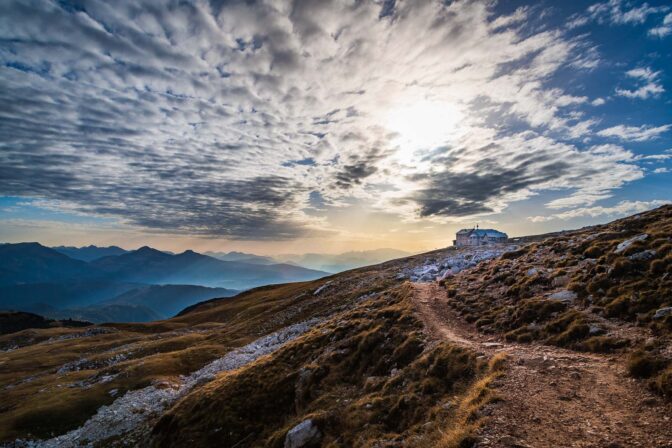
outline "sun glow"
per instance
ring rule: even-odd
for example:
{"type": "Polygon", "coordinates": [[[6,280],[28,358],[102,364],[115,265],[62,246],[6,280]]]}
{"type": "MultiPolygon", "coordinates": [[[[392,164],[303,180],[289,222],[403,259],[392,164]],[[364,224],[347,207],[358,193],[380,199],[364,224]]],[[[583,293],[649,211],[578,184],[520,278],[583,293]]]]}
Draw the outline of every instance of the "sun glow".
{"type": "Polygon", "coordinates": [[[389,130],[397,134],[396,142],[399,146],[398,156],[403,160],[411,160],[418,150],[428,150],[441,145],[455,138],[459,129],[459,124],[462,119],[462,112],[451,103],[435,101],[423,101],[410,104],[405,104],[392,108],[387,117],[386,126],[389,130]]]}

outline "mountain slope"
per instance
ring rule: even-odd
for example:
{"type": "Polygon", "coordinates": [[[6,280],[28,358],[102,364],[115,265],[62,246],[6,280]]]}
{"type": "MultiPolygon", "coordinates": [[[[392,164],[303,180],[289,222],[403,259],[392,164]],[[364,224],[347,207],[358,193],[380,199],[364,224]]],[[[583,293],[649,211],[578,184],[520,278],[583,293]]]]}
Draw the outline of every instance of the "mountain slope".
{"type": "Polygon", "coordinates": [[[0,284],[10,285],[15,284],[50,282],[61,282],[72,279],[83,280],[99,277],[100,273],[94,268],[82,261],[73,259],[54,250],[37,243],[19,243],[17,244],[6,244],[0,245],[0,284]]]}
{"type": "Polygon", "coordinates": [[[20,285],[0,286],[0,310],[14,310],[32,312],[52,318],[65,319],[70,318],[98,323],[105,322],[144,322],[172,317],[184,308],[204,300],[235,295],[239,291],[222,288],[210,288],[192,285],[147,285],[135,283],[120,283],[100,281],[78,282],[73,281],[65,283],[44,283],[20,285]]]}
{"type": "Polygon", "coordinates": [[[83,320],[95,323],[119,322],[134,323],[156,321],[166,317],[151,308],[142,304],[126,303],[103,303],[90,306],[52,310],[47,310],[44,314],[48,317],[56,319],[66,319],[83,320]]]}
{"type": "Polygon", "coordinates": [[[317,446],[455,447],[460,446],[569,446],[590,443],[595,446],[665,446],[672,436],[664,417],[672,414],[669,390],[672,321],[669,247],[672,228],[672,207],[665,207],[624,220],[569,233],[509,250],[444,249],[307,282],[260,287],[226,299],[207,301],[187,308],[173,319],[143,324],[112,324],[80,330],[58,328],[26,331],[0,337],[0,348],[14,347],[0,354],[0,442],[11,442],[18,438],[40,438],[55,446],[72,446],[86,439],[94,446],[191,446],[283,447],[302,437],[317,446]],[[445,274],[440,285],[432,279],[445,274]]]}
{"type": "Polygon", "coordinates": [[[0,286],[0,309],[33,310],[40,314],[39,307],[45,305],[51,308],[57,309],[88,306],[92,304],[113,298],[118,295],[142,285],[135,283],[127,283],[98,280],[82,281],[74,280],[51,283],[40,283],[0,286]]]}
{"type": "Polygon", "coordinates": [[[13,333],[27,329],[35,329],[61,327],[83,327],[93,325],[93,323],[73,320],[66,320],[58,321],[47,319],[41,316],[32,313],[22,312],[4,312],[0,311],[0,335],[13,333]]]}
{"type": "Polygon", "coordinates": [[[239,291],[222,288],[212,288],[190,285],[150,285],[133,289],[104,302],[104,304],[120,304],[142,306],[149,308],[157,313],[162,318],[172,317],[187,307],[199,302],[215,298],[230,297],[238,293],[239,291]]]}
{"type": "Polygon", "coordinates": [[[29,431],[33,438],[61,434],[60,442],[88,439],[107,447],[119,444],[183,446],[187,437],[199,446],[214,444],[211,432],[225,422],[230,427],[216,446],[282,445],[285,427],[314,417],[325,439],[370,440],[421,435],[429,440],[439,438],[440,430],[469,428],[464,420],[469,412],[488,399],[487,384],[474,381],[490,374],[490,367],[473,353],[426,340],[410,307],[407,288],[395,279],[401,267],[393,263],[305,283],[295,283],[257,288],[228,299],[209,301],[189,308],[173,319],[145,324],[112,324],[82,332],[53,329],[27,334],[23,332],[0,339],[0,346],[17,345],[22,347],[0,355],[0,384],[14,384],[4,395],[5,410],[0,409],[0,441],[26,436],[29,431]],[[168,406],[181,398],[184,404],[167,415],[168,406]],[[183,436],[173,437],[176,427],[184,428],[184,418],[189,419],[183,436]],[[441,415],[441,423],[431,428],[425,423],[441,415]],[[100,405],[115,406],[93,418],[100,405]],[[269,343],[272,351],[265,357],[256,357],[269,343]],[[299,333],[287,333],[295,324],[307,329],[299,333]],[[449,400],[457,400],[454,409],[440,407],[449,400]],[[25,359],[42,359],[40,366],[26,363],[25,359]],[[21,378],[39,374],[34,381],[23,383],[21,378]],[[203,403],[197,411],[192,403],[203,403]],[[341,398],[352,404],[344,407],[341,398]],[[147,413],[136,411],[146,407],[147,413]]]}
{"type": "Polygon", "coordinates": [[[120,255],[126,253],[127,251],[117,246],[99,247],[92,245],[82,247],[77,247],[65,246],[51,247],[56,251],[68,256],[73,259],[89,262],[102,257],[120,255]]]}

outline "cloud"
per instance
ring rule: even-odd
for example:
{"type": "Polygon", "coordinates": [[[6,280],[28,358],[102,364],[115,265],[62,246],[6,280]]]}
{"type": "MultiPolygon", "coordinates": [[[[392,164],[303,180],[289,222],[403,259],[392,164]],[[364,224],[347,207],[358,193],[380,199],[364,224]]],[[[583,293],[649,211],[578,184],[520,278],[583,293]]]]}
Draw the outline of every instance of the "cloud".
{"type": "Polygon", "coordinates": [[[529,198],[544,190],[573,191],[570,196],[548,204],[552,208],[590,204],[609,195],[609,191],[644,176],[642,170],[630,163],[634,157],[632,153],[620,147],[612,145],[598,146],[582,151],[573,146],[553,141],[549,138],[526,132],[492,141],[472,152],[468,147],[456,148],[433,159],[433,170],[429,173],[413,175],[412,181],[419,182],[420,186],[409,199],[419,204],[420,216],[437,216],[456,217],[501,212],[508,203],[529,198]]]}
{"type": "Polygon", "coordinates": [[[633,6],[630,2],[623,0],[610,0],[606,2],[596,3],[587,8],[587,17],[602,23],[607,22],[607,23],[620,25],[627,24],[635,25],[644,23],[650,15],[654,15],[669,10],[669,7],[663,6],[651,6],[646,2],[638,6],[633,6]]]}
{"type": "Polygon", "coordinates": [[[669,125],[653,126],[644,125],[638,126],[634,126],[618,125],[601,130],[596,134],[603,137],[610,137],[617,138],[624,141],[633,141],[638,142],[651,140],[657,138],[662,134],[668,131],[672,126],[668,124],[669,125]]]}
{"type": "Polygon", "coordinates": [[[643,212],[670,203],[670,200],[656,200],[652,201],[622,201],[614,206],[608,207],[600,206],[579,208],[552,215],[535,216],[528,218],[530,221],[538,223],[556,220],[567,220],[579,218],[594,218],[602,216],[621,217],[643,212]]]}
{"type": "MultiPolygon", "coordinates": [[[[329,223],[305,213],[317,193],[326,206],[353,201],[405,217],[458,217],[502,211],[512,202],[550,191],[564,193],[567,201],[586,205],[644,174],[627,151],[607,153],[586,148],[582,141],[591,137],[599,120],[584,115],[589,96],[571,86],[557,86],[558,74],[569,70],[575,80],[601,62],[594,45],[584,36],[574,37],[548,26],[526,27],[533,18],[528,7],[497,17],[494,2],[469,2],[207,1],[82,2],[76,9],[63,2],[0,1],[0,103],[0,194],[34,198],[57,208],[116,219],[122,224],[167,232],[239,239],[291,239],[329,232],[329,223]],[[453,112],[451,127],[430,138],[408,138],[390,124],[390,114],[408,117],[418,104],[441,104],[453,112]]],[[[668,130],[644,125],[638,128],[619,126],[597,133],[641,142],[668,130]]],[[[438,120],[435,113],[410,120],[438,120]]]]}
{"type": "Polygon", "coordinates": [[[658,81],[660,73],[659,71],[654,72],[649,67],[643,67],[630,70],[626,72],[627,77],[638,79],[644,82],[644,84],[634,90],[622,89],[616,88],[616,95],[623,96],[630,98],[635,98],[644,99],[657,96],[665,91],[662,85],[658,81]]]}
{"type": "Polygon", "coordinates": [[[670,13],[665,16],[661,25],[653,28],[648,32],[650,36],[654,36],[659,38],[663,38],[671,34],[672,34],[672,13],[670,13]]]}

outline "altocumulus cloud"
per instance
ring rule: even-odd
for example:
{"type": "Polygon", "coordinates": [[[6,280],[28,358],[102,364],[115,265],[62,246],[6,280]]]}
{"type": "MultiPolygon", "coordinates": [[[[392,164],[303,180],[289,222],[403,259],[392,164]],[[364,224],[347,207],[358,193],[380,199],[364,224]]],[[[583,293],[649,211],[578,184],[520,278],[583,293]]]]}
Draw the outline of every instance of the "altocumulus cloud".
{"type": "MultiPolygon", "coordinates": [[[[38,198],[60,207],[84,213],[115,217],[129,225],[165,231],[245,239],[285,239],[328,232],[330,223],[303,212],[317,193],[328,205],[352,198],[410,219],[419,217],[452,218],[502,211],[509,203],[547,191],[566,191],[567,195],[549,206],[589,206],[625,183],[644,176],[630,151],[572,144],[592,136],[595,123],[577,109],[591,100],[584,96],[574,96],[549,81],[560,70],[590,71],[595,65],[595,50],[587,41],[546,27],[531,30],[523,25],[533,12],[523,7],[510,16],[495,17],[491,2],[289,1],[20,1],[6,0],[0,3],[0,103],[0,194],[38,198]],[[454,130],[429,147],[415,146],[389,125],[389,113],[419,103],[450,104],[454,130]]],[[[604,136],[642,140],[664,129],[615,127],[601,131],[604,136]]],[[[613,8],[594,12],[616,21],[613,8]]]]}

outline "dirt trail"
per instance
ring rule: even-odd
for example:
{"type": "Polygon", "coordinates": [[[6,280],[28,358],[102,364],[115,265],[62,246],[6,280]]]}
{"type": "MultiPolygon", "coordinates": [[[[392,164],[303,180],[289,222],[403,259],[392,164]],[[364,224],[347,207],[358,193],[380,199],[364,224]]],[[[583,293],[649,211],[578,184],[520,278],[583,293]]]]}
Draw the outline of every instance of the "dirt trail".
{"type": "Polygon", "coordinates": [[[416,310],[432,337],[446,339],[488,355],[504,352],[509,356],[507,372],[497,381],[498,394],[504,399],[483,410],[489,417],[479,434],[481,441],[478,447],[554,447],[600,447],[617,448],[640,447],[652,448],[672,447],[672,407],[653,395],[639,382],[627,377],[623,361],[616,356],[574,352],[558,348],[534,344],[516,344],[478,333],[474,327],[464,322],[452,311],[447,303],[445,291],[432,283],[414,283],[416,310]]]}

